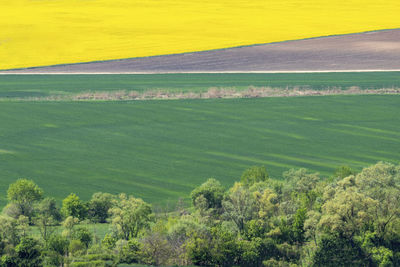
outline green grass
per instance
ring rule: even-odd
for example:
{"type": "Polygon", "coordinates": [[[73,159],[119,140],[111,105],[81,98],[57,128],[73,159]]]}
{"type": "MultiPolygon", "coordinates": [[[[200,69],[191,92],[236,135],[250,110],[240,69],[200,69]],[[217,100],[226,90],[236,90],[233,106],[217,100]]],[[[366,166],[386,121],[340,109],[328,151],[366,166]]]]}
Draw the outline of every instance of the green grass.
{"type": "Polygon", "coordinates": [[[273,177],[280,178],[281,172],[291,168],[305,167],[329,175],[338,165],[347,164],[358,169],[380,161],[400,162],[400,95],[368,96],[350,96],[299,97],[287,98],[190,100],[95,102],[51,102],[29,101],[2,102],[0,106],[0,204],[5,204],[7,186],[20,177],[32,178],[49,195],[62,200],[72,191],[87,201],[95,191],[115,193],[125,192],[153,203],[164,203],[176,201],[180,196],[187,197],[190,191],[209,177],[215,177],[227,186],[238,180],[243,170],[252,165],[264,165],[273,177]]]}
{"type": "MultiPolygon", "coordinates": [[[[104,239],[105,235],[110,232],[110,224],[104,223],[102,224],[98,223],[96,224],[80,224],[76,226],[76,228],[83,227],[81,228],[86,228],[95,235],[101,240],[104,239]]],[[[30,226],[29,230],[29,234],[37,238],[40,238],[40,232],[37,226],[30,226]]],[[[61,235],[64,229],[62,226],[55,226],[55,230],[51,229],[58,233],[61,235]]]]}
{"type": "Polygon", "coordinates": [[[27,75],[0,75],[0,98],[29,97],[43,97],[51,95],[66,95],[89,91],[135,90],[140,92],[151,89],[155,90],[193,92],[205,91],[211,87],[235,87],[238,89],[242,89],[252,85],[257,87],[266,86],[283,88],[300,86],[318,90],[329,88],[338,87],[345,89],[352,86],[358,86],[363,89],[374,89],[400,87],[400,76],[399,72],[373,72],[371,73],[333,73],[265,74],[166,74],[144,75],[27,75]]]}

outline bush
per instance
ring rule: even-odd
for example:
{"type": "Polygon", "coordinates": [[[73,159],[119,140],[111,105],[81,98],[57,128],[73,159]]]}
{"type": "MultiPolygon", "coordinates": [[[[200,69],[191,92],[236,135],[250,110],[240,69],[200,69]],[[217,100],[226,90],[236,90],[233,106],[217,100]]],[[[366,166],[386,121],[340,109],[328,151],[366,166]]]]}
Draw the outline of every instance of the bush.
{"type": "Polygon", "coordinates": [[[97,261],[83,262],[74,262],[69,265],[71,267],[103,267],[112,266],[101,260],[95,260],[97,261]]]}

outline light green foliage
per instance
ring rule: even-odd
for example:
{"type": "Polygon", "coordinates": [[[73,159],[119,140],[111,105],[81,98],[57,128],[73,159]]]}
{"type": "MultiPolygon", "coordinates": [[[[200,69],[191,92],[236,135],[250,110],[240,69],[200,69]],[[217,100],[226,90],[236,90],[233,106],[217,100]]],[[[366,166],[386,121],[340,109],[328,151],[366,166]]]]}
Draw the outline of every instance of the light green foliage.
{"type": "Polygon", "coordinates": [[[254,183],[266,181],[269,177],[265,167],[263,166],[254,166],[244,171],[241,177],[241,183],[245,185],[250,186],[254,184],[254,183]]]}
{"type": "Polygon", "coordinates": [[[393,255],[393,251],[385,247],[381,246],[380,247],[376,247],[372,248],[371,252],[372,254],[372,258],[376,264],[380,267],[389,267],[394,266],[392,261],[393,255]]]}
{"type": "Polygon", "coordinates": [[[355,175],[357,173],[351,167],[347,166],[342,166],[338,168],[337,168],[334,173],[332,178],[335,179],[342,179],[351,175],[355,175]]]}
{"type": "Polygon", "coordinates": [[[16,225],[17,223],[17,230],[18,230],[21,237],[23,238],[27,237],[29,229],[29,218],[25,216],[21,215],[20,215],[17,220],[16,225]]]}
{"type": "Polygon", "coordinates": [[[32,180],[24,179],[18,179],[17,181],[9,186],[7,193],[7,197],[10,202],[14,204],[19,208],[20,214],[31,218],[33,211],[33,204],[43,198],[43,190],[36,185],[32,180]]]}
{"type": "Polygon", "coordinates": [[[378,205],[376,201],[357,191],[357,189],[353,187],[344,190],[340,189],[337,191],[332,199],[326,201],[322,208],[322,215],[319,226],[328,230],[332,233],[338,233],[347,237],[350,238],[361,231],[370,224],[372,223],[374,206],[378,205]]]}
{"type": "Polygon", "coordinates": [[[70,195],[65,198],[62,202],[62,204],[61,213],[66,217],[67,217],[71,216],[80,219],[78,220],[82,220],[86,217],[87,213],[87,208],[86,206],[80,199],[76,194],[72,193],[70,195]]]}
{"type": "Polygon", "coordinates": [[[319,173],[309,173],[307,169],[302,168],[300,169],[292,169],[283,173],[283,177],[285,180],[285,187],[284,187],[288,193],[306,193],[315,188],[316,184],[320,180],[319,173]]]}
{"type": "Polygon", "coordinates": [[[338,232],[350,236],[359,233],[365,227],[373,226],[377,234],[382,238],[389,232],[399,223],[400,205],[400,172],[398,167],[391,164],[379,163],[365,169],[355,176],[349,176],[337,182],[336,186],[329,186],[325,191],[325,195],[326,201],[322,208],[323,214],[320,224],[322,226],[327,226],[334,232],[338,232]]]}
{"type": "Polygon", "coordinates": [[[6,245],[16,246],[19,243],[21,234],[18,228],[18,222],[16,219],[5,216],[4,215],[0,215],[0,238],[3,244],[6,245]]]}
{"type": "Polygon", "coordinates": [[[255,201],[253,196],[248,190],[248,189],[239,183],[235,183],[233,187],[229,190],[229,194],[222,204],[224,212],[223,215],[226,219],[230,220],[235,223],[241,233],[244,231],[246,223],[255,217],[256,211],[255,201]]]}
{"type": "Polygon", "coordinates": [[[292,169],[283,173],[283,176],[285,180],[282,187],[282,196],[283,200],[281,204],[281,209],[288,215],[295,216],[296,212],[301,208],[314,209],[319,209],[321,205],[320,199],[322,196],[323,187],[321,186],[319,173],[312,173],[302,167],[301,169],[292,169]]]}
{"type": "Polygon", "coordinates": [[[364,169],[355,177],[355,184],[364,195],[375,200],[375,206],[373,207],[374,223],[376,232],[381,238],[385,238],[385,235],[392,232],[394,228],[399,226],[400,222],[400,166],[396,166],[392,164],[384,163],[381,162],[377,164],[364,169]]]}
{"type": "Polygon", "coordinates": [[[279,207],[278,202],[278,195],[271,189],[267,188],[262,192],[264,193],[259,193],[261,192],[257,191],[253,194],[257,202],[258,214],[259,218],[268,218],[274,215],[276,215],[277,212],[279,207]]]}
{"type": "Polygon", "coordinates": [[[71,216],[68,216],[64,221],[62,225],[64,229],[62,233],[63,236],[70,238],[74,235],[74,227],[79,223],[79,219],[71,216]]]}
{"type": "Polygon", "coordinates": [[[113,234],[107,233],[102,241],[102,246],[105,248],[110,250],[114,248],[116,244],[117,241],[116,238],[115,238],[111,235],[113,234]]]}
{"type": "Polygon", "coordinates": [[[136,238],[142,230],[148,228],[150,223],[153,219],[151,206],[145,202],[141,199],[128,196],[124,194],[120,194],[118,199],[114,201],[114,207],[109,211],[112,215],[112,224],[116,235],[120,238],[125,240],[129,240],[131,238],[136,238]]]}
{"type": "Polygon", "coordinates": [[[70,253],[74,256],[78,256],[84,254],[85,250],[86,250],[86,246],[80,240],[76,240],[74,239],[70,241],[68,249],[69,253],[70,253]]]}

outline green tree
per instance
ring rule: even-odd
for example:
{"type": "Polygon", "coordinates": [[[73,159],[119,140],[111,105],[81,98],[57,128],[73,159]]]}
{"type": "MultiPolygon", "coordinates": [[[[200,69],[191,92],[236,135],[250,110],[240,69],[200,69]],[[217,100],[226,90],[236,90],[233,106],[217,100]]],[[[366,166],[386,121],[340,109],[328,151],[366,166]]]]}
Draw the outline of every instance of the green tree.
{"type": "Polygon", "coordinates": [[[335,170],[332,178],[335,179],[342,179],[349,176],[357,174],[355,173],[357,172],[350,167],[345,165],[340,167],[335,170]]]}
{"type": "Polygon", "coordinates": [[[313,261],[313,266],[334,267],[341,266],[345,267],[350,266],[370,266],[370,262],[368,261],[368,257],[364,253],[357,243],[354,242],[350,239],[345,239],[338,236],[324,236],[320,242],[317,250],[314,256],[313,261]]]}
{"type": "Polygon", "coordinates": [[[294,240],[296,242],[302,243],[305,242],[305,237],[304,222],[305,224],[307,210],[305,208],[302,208],[298,209],[295,215],[294,220],[292,226],[292,228],[294,240]]]}
{"type": "Polygon", "coordinates": [[[33,212],[33,207],[35,203],[43,198],[43,190],[38,187],[32,180],[24,179],[18,179],[17,181],[9,186],[7,193],[8,200],[13,204],[17,206],[20,212],[17,217],[20,215],[23,215],[31,219],[33,212]]]}
{"type": "Polygon", "coordinates": [[[65,237],[61,235],[57,234],[52,234],[48,239],[46,244],[45,259],[46,263],[49,265],[63,266],[64,262],[64,259],[68,252],[68,249],[70,241],[65,237]]]}
{"type": "Polygon", "coordinates": [[[218,226],[211,229],[212,240],[211,244],[212,244],[211,250],[212,260],[213,264],[217,266],[233,266],[237,262],[240,255],[240,251],[239,246],[237,242],[236,235],[233,231],[228,231],[218,226]]]}
{"type": "Polygon", "coordinates": [[[17,266],[32,267],[37,267],[42,266],[41,249],[38,241],[32,238],[23,238],[19,244],[15,247],[15,251],[14,262],[17,266]]]}
{"type": "Polygon", "coordinates": [[[109,217],[109,211],[113,204],[113,199],[116,197],[111,194],[98,192],[93,194],[92,198],[88,204],[88,218],[92,221],[96,223],[105,223],[107,218],[109,217]]]}
{"type": "Polygon", "coordinates": [[[153,216],[151,206],[145,202],[141,199],[130,196],[129,197],[124,194],[120,194],[118,200],[114,201],[114,207],[110,211],[112,218],[112,225],[115,232],[118,237],[128,241],[131,238],[136,238],[141,230],[148,228],[150,223],[153,219],[153,216]]]}
{"type": "Polygon", "coordinates": [[[16,219],[2,215],[0,215],[0,240],[1,238],[3,244],[5,245],[16,246],[20,241],[21,234],[18,228],[18,222],[16,219]]]}
{"type": "Polygon", "coordinates": [[[210,209],[218,210],[220,209],[222,205],[222,201],[224,194],[225,190],[219,181],[215,180],[217,179],[210,178],[204,183],[198,187],[194,189],[191,193],[191,197],[193,205],[197,208],[199,203],[198,198],[201,197],[206,201],[201,201],[201,203],[205,203],[205,207],[203,208],[210,209]]]}
{"type": "Polygon", "coordinates": [[[392,237],[394,232],[398,232],[394,229],[400,229],[400,166],[396,166],[392,164],[382,162],[364,169],[355,177],[354,182],[359,191],[363,193],[367,197],[373,199],[375,203],[373,208],[374,212],[370,214],[374,216],[373,220],[376,233],[382,240],[392,237]]]}
{"type": "Polygon", "coordinates": [[[76,194],[72,193],[70,195],[65,198],[62,202],[62,207],[61,211],[64,216],[66,217],[71,216],[77,218],[81,220],[85,219],[87,212],[87,208],[86,206],[80,199],[76,194]]]}
{"type": "Polygon", "coordinates": [[[311,173],[306,169],[303,168],[299,169],[292,169],[283,173],[283,178],[285,179],[284,190],[286,194],[299,193],[306,193],[310,191],[315,188],[317,184],[320,179],[319,173],[311,173]]]}
{"type": "Polygon", "coordinates": [[[73,239],[81,241],[85,246],[87,248],[89,248],[89,245],[92,243],[93,239],[93,234],[86,228],[84,228],[80,227],[75,230],[73,234],[73,239]]]}
{"type": "Polygon", "coordinates": [[[79,219],[71,216],[70,216],[66,218],[62,224],[62,225],[64,229],[62,233],[63,236],[69,238],[73,238],[75,231],[75,226],[79,223],[79,219]]]}
{"type": "Polygon", "coordinates": [[[166,238],[162,233],[155,231],[150,231],[146,236],[141,239],[141,248],[140,257],[142,262],[146,264],[158,266],[164,266],[168,265],[168,261],[170,257],[174,255],[174,253],[166,238]]]}
{"type": "Polygon", "coordinates": [[[135,239],[130,239],[122,248],[118,256],[119,256],[118,261],[120,263],[128,263],[126,264],[138,263],[142,256],[141,254],[142,244],[135,239]]]}
{"type": "Polygon", "coordinates": [[[53,233],[54,227],[61,219],[61,215],[56,205],[56,202],[54,198],[46,198],[36,205],[35,209],[35,213],[34,222],[37,226],[42,236],[43,240],[47,240],[49,236],[53,233]]]}
{"type": "Polygon", "coordinates": [[[212,249],[212,240],[210,234],[206,232],[194,232],[187,241],[185,245],[188,257],[193,264],[203,266],[209,266],[213,265],[211,247],[212,249]]]}
{"type": "Polygon", "coordinates": [[[254,166],[244,171],[241,177],[241,183],[247,186],[250,186],[258,182],[262,182],[267,180],[269,177],[265,167],[263,166],[254,166]]]}
{"type": "Polygon", "coordinates": [[[245,230],[245,226],[247,222],[256,217],[256,207],[254,198],[250,192],[247,187],[245,187],[240,183],[235,183],[233,187],[229,190],[229,194],[223,202],[223,211],[224,209],[223,217],[235,223],[240,232],[242,232],[245,230]]]}

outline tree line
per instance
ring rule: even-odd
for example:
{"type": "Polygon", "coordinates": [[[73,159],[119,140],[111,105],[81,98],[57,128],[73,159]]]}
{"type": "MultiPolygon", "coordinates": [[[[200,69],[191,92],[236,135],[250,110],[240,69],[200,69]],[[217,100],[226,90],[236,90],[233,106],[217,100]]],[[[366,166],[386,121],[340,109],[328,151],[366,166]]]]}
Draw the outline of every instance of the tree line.
{"type": "Polygon", "coordinates": [[[294,169],[284,172],[281,179],[272,179],[263,166],[255,166],[244,171],[240,180],[227,190],[217,179],[210,178],[190,193],[191,206],[179,201],[175,210],[167,213],[155,213],[151,205],[139,198],[124,194],[95,193],[89,201],[82,201],[77,195],[72,193],[62,201],[61,209],[53,198],[44,197],[44,191],[31,180],[21,179],[10,185],[7,193],[8,203],[0,216],[0,266],[116,266],[121,263],[130,264],[137,263],[150,265],[177,266],[195,265],[204,266],[400,266],[400,166],[381,162],[364,169],[358,173],[346,166],[340,167],[328,178],[304,169],[294,169]],[[107,223],[110,229],[104,237],[99,237],[86,226],[91,223],[107,223]]]}

